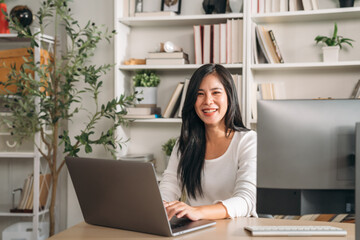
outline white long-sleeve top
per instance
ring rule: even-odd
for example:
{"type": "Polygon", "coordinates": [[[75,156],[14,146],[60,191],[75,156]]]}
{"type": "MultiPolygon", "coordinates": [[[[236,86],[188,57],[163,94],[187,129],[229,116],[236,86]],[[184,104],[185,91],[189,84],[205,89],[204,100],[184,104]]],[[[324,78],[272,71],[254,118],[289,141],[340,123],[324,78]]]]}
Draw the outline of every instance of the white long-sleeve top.
{"type": "MultiPolygon", "coordinates": [[[[240,132],[235,132],[230,144],[228,148],[224,154],[218,158],[205,161],[202,179],[202,187],[204,195],[195,199],[187,197],[187,203],[192,206],[196,206],[214,204],[220,202],[225,206],[230,217],[233,218],[241,216],[252,216],[257,217],[256,210],[256,179],[257,157],[257,134],[253,131],[244,131],[240,132]]],[[[160,185],[160,190],[163,200],[168,201],[178,200],[181,196],[181,183],[177,175],[177,171],[179,160],[177,153],[178,148],[175,146],[169,160],[169,164],[163,175],[160,185]]]]}

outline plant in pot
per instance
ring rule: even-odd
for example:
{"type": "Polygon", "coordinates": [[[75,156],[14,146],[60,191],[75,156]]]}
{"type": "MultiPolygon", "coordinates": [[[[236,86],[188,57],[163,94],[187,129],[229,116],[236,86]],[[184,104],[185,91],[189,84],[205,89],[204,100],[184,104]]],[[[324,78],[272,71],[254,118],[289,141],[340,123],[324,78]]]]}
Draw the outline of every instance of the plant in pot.
{"type": "Polygon", "coordinates": [[[165,142],[162,146],[162,151],[164,152],[165,156],[165,161],[164,168],[165,170],[168,164],[169,159],[175,145],[177,140],[177,138],[171,138],[166,141],[168,142],[165,142]]]}
{"type": "Polygon", "coordinates": [[[139,99],[142,98],[139,102],[139,104],[144,104],[156,106],[157,100],[157,86],[158,86],[160,82],[160,78],[158,76],[154,71],[150,70],[139,70],[141,71],[137,71],[133,79],[135,89],[135,93],[138,94],[139,99]]]}
{"type": "Polygon", "coordinates": [[[102,76],[111,70],[112,64],[95,65],[92,60],[98,45],[102,40],[110,40],[116,32],[104,31],[101,27],[89,21],[85,26],[81,26],[71,13],[70,4],[73,0],[48,0],[42,2],[40,7],[35,16],[37,28],[33,30],[17,21],[7,16],[10,28],[22,38],[28,39],[30,46],[27,51],[30,57],[23,58],[25,62],[20,69],[15,66],[10,66],[7,82],[0,82],[4,89],[14,85],[17,89],[16,93],[0,95],[0,101],[11,114],[6,118],[0,118],[0,123],[4,122],[12,126],[11,133],[18,138],[20,143],[29,137],[39,139],[46,146],[46,150],[37,145],[35,152],[42,157],[49,167],[51,176],[51,187],[49,212],[50,230],[50,236],[55,233],[55,204],[57,193],[60,173],[64,166],[66,156],[78,156],[81,149],[85,153],[91,153],[95,145],[101,145],[115,156],[116,151],[123,146],[124,140],[118,139],[114,133],[117,127],[128,122],[124,117],[126,113],[125,108],[134,104],[136,95],[127,96],[123,95],[103,103],[100,102],[101,91],[104,80],[102,76]],[[40,47],[38,40],[49,28],[54,31],[55,41],[54,50],[51,54],[51,60],[46,63],[40,63],[35,59],[34,50],[40,47]],[[67,123],[78,120],[80,116],[83,123],[81,128],[70,133],[67,129],[67,123]],[[106,128],[99,130],[97,124],[108,120],[106,128]],[[58,36],[65,36],[67,44],[59,41],[58,36]],[[91,101],[85,103],[82,99],[86,96],[91,97],[91,101]],[[59,51],[58,46],[65,46],[67,51],[59,51]],[[84,117],[80,113],[84,113],[88,116],[84,117]]]}
{"type": "Polygon", "coordinates": [[[348,38],[344,38],[343,36],[339,36],[338,33],[338,29],[336,21],[334,24],[334,30],[332,36],[329,37],[325,36],[319,35],[315,38],[316,44],[321,43],[325,44],[326,45],[322,48],[323,52],[323,61],[326,62],[334,62],[338,61],[339,51],[343,46],[341,45],[346,44],[347,44],[352,47],[352,42],[355,40],[348,38]]]}

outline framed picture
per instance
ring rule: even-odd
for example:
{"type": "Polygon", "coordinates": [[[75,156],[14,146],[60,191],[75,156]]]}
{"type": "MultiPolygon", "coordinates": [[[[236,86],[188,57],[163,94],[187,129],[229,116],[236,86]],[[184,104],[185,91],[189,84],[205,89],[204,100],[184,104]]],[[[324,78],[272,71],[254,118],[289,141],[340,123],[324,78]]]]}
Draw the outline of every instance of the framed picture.
{"type": "Polygon", "coordinates": [[[181,10],[181,0],[162,0],[161,3],[161,11],[172,11],[178,14],[180,14],[181,10]]]}

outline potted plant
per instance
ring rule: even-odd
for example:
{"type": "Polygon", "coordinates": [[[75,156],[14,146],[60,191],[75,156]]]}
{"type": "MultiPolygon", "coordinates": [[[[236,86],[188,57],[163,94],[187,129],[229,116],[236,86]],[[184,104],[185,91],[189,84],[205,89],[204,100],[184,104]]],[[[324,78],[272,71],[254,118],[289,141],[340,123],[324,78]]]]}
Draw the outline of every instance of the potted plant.
{"type": "Polygon", "coordinates": [[[141,71],[137,71],[133,79],[135,89],[135,93],[138,94],[140,100],[139,103],[141,104],[145,104],[156,105],[157,101],[157,86],[158,86],[160,82],[160,78],[158,76],[154,71],[150,70],[139,70],[141,71]]]}
{"type": "Polygon", "coordinates": [[[353,7],[354,5],[354,0],[339,0],[339,3],[341,8],[348,7],[353,7]]]}
{"type": "Polygon", "coordinates": [[[162,151],[164,152],[165,156],[165,164],[164,168],[165,170],[168,164],[169,159],[175,145],[177,140],[177,138],[171,138],[166,141],[168,142],[165,142],[162,146],[162,151]]]}
{"type": "Polygon", "coordinates": [[[94,65],[91,60],[98,45],[103,40],[110,40],[116,31],[105,31],[98,25],[89,21],[85,26],[81,26],[72,15],[70,6],[71,0],[48,0],[42,2],[34,18],[38,20],[36,24],[39,28],[31,31],[29,26],[22,26],[19,21],[14,20],[7,15],[10,27],[20,37],[28,39],[30,43],[29,56],[25,58],[25,62],[20,69],[12,65],[6,82],[0,82],[6,88],[14,84],[18,90],[12,94],[0,95],[0,100],[11,114],[8,118],[0,118],[0,122],[4,121],[12,127],[12,134],[19,138],[20,143],[25,139],[37,135],[46,147],[46,152],[38,145],[36,150],[49,166],[51,177],[51,188],[49,214],[50,228],[50,236],[55,233],[55,204],[58,186],[59,175],[64,166],[66,156],[78,156],[81,149],[86,153],[91,153],[94,146],[101,145],[115,156],[116,152],[126,140],[116,138],[115,132],[117,127],[128,122],[124,117],[126,113],[125,108],[134,104],[135,95],[127,96],[123,95],[104,103],[99,101],[103,82],[103,75],[110,71],[112,64],[94,65]],[[66,36],[67,44],[61,43],[67,47],[66,51],[57,51],[58,44],[54,44],[54,51],[51,55],[52,60],[45,63],[38,64],[34,58],[34,48],[39,46],[37,38],[49,29],[55,29],[55,43],[59,41],[58,36],[66,36]],[[79,113],[86,113],[87,117],[82,120],[84,124],[82,129],[69,133],[66,127],[68,121],[74,121],[75,116],[79,117],[79,113]],[[105,129],[99,130],[96,124],[109,118],[111,122],[105,129]],[[90,96],[92,101],[84,104],[82,100],[86,96],[90,96]],[[39,81],[33,76],[37,76],[42,80],[39,81]],[[28,73],[30,69],[33,74],[28,73]]]}
{"type": "Polygon", "coordinates": [[[321,42],[327,45],[322,48],[323,52],[323,61],[326,62],[334,62],[338,61],[339,50],[342,49],[342,44],[347,44],[351,46],[352,48],[352,43],[350,42],[355,41],[352,39],[343,37],[338,35],[338,29],[336,21],[334,24],[334,30],[332,36],[329,37],[325,36],[319,35],[315,38],[316,44],[320,43],[321,42]]]}

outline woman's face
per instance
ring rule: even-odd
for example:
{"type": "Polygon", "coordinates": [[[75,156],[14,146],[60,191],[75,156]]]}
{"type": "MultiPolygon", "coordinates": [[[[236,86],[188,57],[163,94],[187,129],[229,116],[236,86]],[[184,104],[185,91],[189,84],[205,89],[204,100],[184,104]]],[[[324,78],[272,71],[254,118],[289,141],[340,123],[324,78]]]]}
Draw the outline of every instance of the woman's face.
{"type": "Polygon", "coordinates": [[[223,85],[219,79],[218,74],[209,74],[203,79],[200,85],[199,89],[197,93],[197,99],[195,103],[195,110],[200,119],[206,124],[204,125],[212,126],[216,126],[224,124],[224,117],[227,111],[228,105],[228,100],[226,92],[223,85]]]}

